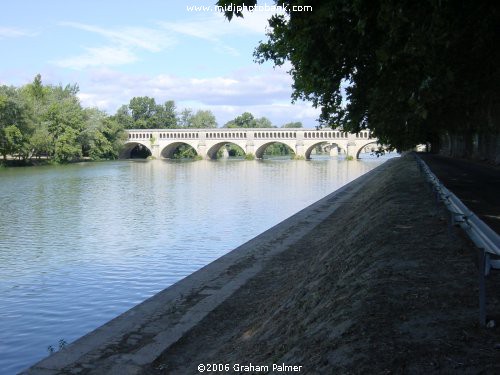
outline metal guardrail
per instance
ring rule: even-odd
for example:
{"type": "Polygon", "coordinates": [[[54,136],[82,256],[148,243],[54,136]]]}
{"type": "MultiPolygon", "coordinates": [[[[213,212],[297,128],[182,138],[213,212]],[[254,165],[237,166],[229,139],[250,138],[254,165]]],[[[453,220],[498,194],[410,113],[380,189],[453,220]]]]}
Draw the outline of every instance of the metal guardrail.
{"type": "Polygon", "coordinates": [[[418,163],[421,169],[431,183],[436,194],[436,199],[442,202],[447,208],[451,215],[451,225],[459,225],[467,234],[479,250],[479,293],[480,325],[486,325],[486,298],[485,277],[489,275],[491,269],[500,269],[500,259],[492,259],[491,256],[500,257],[500,236],[486,224],[473,212],[453,193],[446,188],[421,158],[415,155],[418,163]]]}

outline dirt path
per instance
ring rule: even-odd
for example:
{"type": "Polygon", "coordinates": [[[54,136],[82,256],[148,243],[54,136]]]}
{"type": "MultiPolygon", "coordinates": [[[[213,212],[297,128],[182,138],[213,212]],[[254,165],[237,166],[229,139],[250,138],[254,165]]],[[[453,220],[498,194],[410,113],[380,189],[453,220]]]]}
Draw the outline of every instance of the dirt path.
{"type": "MultiPolygon", "coordinates": [[[[393,164],[350,202],[345,204],[318,227],[268,263],[261,271],[159,357],[153,364],[144,367],[143,374],[198,374],[198,364],[228,364],[228,370],[207,373],[280,373],[321,374],[346,373],[500,373],[500,334],[498,328],[483,329],[478,326],[476,255],[474,248],[458,229],[448,232],[446,214],[442,208],[436,208],[429,188],[418,170],[413,157],[405,157],[393,164]],[[298,372],[272,372],[272,364],[301,366],[298,372]]],[[[500,322],[500,274],[488,279],[490,317],[500,322]]]]}
{"type": "Polygon", "coordinates": [[[422,153],[420,156],[429,166],[433,172],[448,189],[452,191],[460,200],[489,226],[498,233],[500,233],[500,166],[494,166],[479,162],[461,159],[456,159],[439,155],[422,153]]]}

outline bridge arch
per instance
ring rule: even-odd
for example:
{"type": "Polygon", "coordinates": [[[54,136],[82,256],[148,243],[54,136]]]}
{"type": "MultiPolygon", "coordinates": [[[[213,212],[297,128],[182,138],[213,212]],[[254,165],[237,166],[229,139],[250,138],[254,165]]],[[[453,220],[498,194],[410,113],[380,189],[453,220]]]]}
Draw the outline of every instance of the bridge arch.
{"type": "Polygon", "coordinates": [[[371,144],[378,144],[378,142],[373,140],[365,143],[364,143],[357,149],[356,154],[356,159],[359,159],[359,154],[361,153],[362,149],[371,144]]]}
{"type": "Polygon", "coordinates": [[[259,159],[262,159],[267,148],[272,145],[274,144],[278,144],[285,145],[290,152],[294,155],[297,153],[294,149],[294,143],[275,141],[269,141],[271,142],[266,142],[262,144],[258,147],[257,148],[255,152],[255,157],[259,159]]]}
{"type": "Polygon", "coordinates": [[[234,142],[226,141],[224,142],[219,142],[213,145],[207,150],[207,154],[208,158],[213,160],[217,159],[217,154],[219,150],[223,147],[227,145],[233,145],[237,146],[245,155],[245,152],[244,145],[239,144],[234,142]]]}
{"type": "Polygon", "coordinates": [[[128,159],[134,156],[133,155],[134,150],[139,149],[143,149],[148,156],[152,156],[152,151],[150,147],[144,142],[133,140],[135,141],[129,141],[125,143],[119,155],[119,159],[128,159]]]}
{"type": "Polygon", "coordinates": [[[173,159],[176,151],[179,147],[184,146],[189,146],[189,148],[193,149],[195,155],[197,156],[199,155],[195,147],[191,144],[187,142],[186,142],[178,141],[180,142],[175,142],[171,143],[166,146],[161,150],[160,155],[163,158],[169,159],[173,159]]]}
{"type": "Polygon", "coordinates": [[[347,154],[347,151],[345,147],[343,147],[343,145],[337,142],[329,142],[330,146],[332,147],[336,147],[338,150],[338,154],[347,154]]]}
{"type": "Polygon", "coordinates": [[[328,145],[339,148],[341,150],[345,153],[346,153],[346,151],[339,143],[331,141],[319,141],[308,145],[308,147],[305,152],[305,157],[308,161],[310,159],[312,151],[319,145],[328,145]]]}

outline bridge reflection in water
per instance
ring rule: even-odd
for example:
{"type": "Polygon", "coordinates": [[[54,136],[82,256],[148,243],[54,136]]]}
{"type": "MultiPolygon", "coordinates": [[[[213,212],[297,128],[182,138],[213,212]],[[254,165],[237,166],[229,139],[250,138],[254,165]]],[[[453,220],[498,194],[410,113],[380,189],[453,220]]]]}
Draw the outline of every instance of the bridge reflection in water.
{"type": "Polygon", "coordinates": [[[220,129],[137,129],[127,130],[128,137],[120,158],[128,158],[135,147],[140,146],[146,148],[154,158],[172,158],[175,151],[180,145],[188,145],[196,151],[197,155],[205,159],[216,159],[218,151],[227,144],[233,144],[239,146],[246,155],[250,154],[258,158],[262,158],[267,147],[273,144],[278,143],[286,145],[295,153],[295,157],[299,158],[310,159],[311,153],[318,145],[324,148],[328,145],[331,156],[339,153],[358,158],[361,151],[368,145],[378,143],[377,139],[372,136],[368,129],[355,134],[329,129],[306,129],[248,128],[220,129]]]}

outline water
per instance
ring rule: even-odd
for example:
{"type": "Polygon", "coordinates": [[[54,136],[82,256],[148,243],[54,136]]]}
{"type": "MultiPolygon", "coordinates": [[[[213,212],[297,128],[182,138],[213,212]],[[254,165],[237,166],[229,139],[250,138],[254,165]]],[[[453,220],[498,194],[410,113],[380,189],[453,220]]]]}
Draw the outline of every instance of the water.
{"type": "Polygon", "coordinates": [[[360,161],[331,160],[295,161],[287,160],[241,161],[234,160],[183,162],[155,161],[124,161],[30,168],[0,169],[0,374],[14,374],[48,355],[48,347],[58,348],[59,340],[71,342],[293,214],[382,163],[384,159],[371,159],[360,161]]]}

